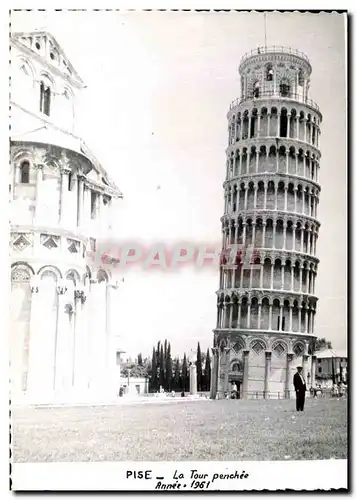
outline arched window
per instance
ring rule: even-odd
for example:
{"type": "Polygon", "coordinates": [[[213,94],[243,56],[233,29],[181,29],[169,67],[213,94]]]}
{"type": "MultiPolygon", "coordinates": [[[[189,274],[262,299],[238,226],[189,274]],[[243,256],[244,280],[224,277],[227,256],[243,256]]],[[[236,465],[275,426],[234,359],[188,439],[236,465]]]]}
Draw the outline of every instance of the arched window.
{"type": "Polygon", "coordinates": [[[298,84],[299,86],[303,86],[304,84],[304,77],[302,69],[300,69],[298,73],[298,84]]]}
{"type": "Polygon", "coordinates": [[[288,97],[290,94],[290,86],[288,81],[284,79],[284,80],[281,81],[280,86],[280,95],[283,97],[288,97]]]}
{"type": "Polygon", "coordinates": [[[40,112],[42,112],[48,116],[50,116],[51,96],[51,90],[49,86],[45,86],[44,82],[41,82],[40,89],[40,112]]]}
{"type": "Polygon", "coordinates": [[[21,173],[21,183],[26,184],[30,183],[29,182],[29,174],[30,166],[28,161],[24,161],[21,165],[20,169],[21,173]]]}
{"type": "Polygon", "coordinates": [[[266,80],[269,81],[273,81],[273,69],[271,64],[269,64],[268,66],[267,64],[266,71],[266,80]]]}

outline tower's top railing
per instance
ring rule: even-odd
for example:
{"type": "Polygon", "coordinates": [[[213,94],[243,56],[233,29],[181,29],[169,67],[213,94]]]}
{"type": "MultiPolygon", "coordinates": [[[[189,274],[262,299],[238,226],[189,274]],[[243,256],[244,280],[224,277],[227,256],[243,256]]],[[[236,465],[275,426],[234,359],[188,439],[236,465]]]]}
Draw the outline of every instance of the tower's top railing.
{"type": "Polygon", "coordinates": [[[262,54],[281,53],[293,55],[297,56],[305,60],[309,64],[311,64],[306,54],[296,49],[290,47],[278,46],[269,46],[267,47],[263,46],[246,53],[241,57],[240,66],[244,61],[253,56],[262,54]]]}

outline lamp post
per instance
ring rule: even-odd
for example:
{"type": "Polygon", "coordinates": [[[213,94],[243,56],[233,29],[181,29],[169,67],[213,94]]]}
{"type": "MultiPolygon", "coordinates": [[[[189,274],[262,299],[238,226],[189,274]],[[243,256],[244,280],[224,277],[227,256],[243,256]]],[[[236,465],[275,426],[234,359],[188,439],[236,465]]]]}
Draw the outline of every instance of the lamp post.
{"type": "Polygon", "coordinates": [[[128,383],[128,393],[130,393],[130,374],[131,370],[129,367],[128,372],[128,379],[127,377],[128,383]]]}

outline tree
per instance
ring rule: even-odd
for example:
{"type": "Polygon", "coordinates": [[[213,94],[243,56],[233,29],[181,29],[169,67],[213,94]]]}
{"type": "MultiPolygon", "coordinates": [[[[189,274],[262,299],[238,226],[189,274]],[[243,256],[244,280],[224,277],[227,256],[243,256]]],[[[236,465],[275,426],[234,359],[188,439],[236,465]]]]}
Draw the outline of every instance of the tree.
{"type": "Polygon", "coordinates": [[[182,389],[185,391],[189,390],[188,389],[188,366],[187,362],[186,353],[184,353],[184,355],[182,365],[182,389]]]}
{"type": "Polygon", "coordinates": [[[309,348],[309,354],[313,354],[318,351],[321,351],[327,349],[332,349],[332,345],[331,341],[326,340],[326,338],[316,338],[318,339],[313,339],[310,341],[309,348]]]}
{"type": "Polygon", "coordinates": [[[171,392],[172,382],[172,367],[171,348],[170,343],[168,343],[166,353],[165,365],[166,385],[166,389],[171,392]]]}
{"type": "Polygon", "coordinates": [[[202,391],[202,360],[200,344],[198,341],[197,350],[197,358],[196,362],[197,372],[197,389],[198,391],[202,391]]]}
{"type": "Polygon", "coordinates": [[[140,352],[138,355],[138,365],[143,366],[143,362],[142,355],[140,352]]]}
{"type": "Polygon", "coordinates": [[[178,390],[181,388],[180,383],[181,383],[180,368],[180,362],[178,356],[175,360],[174,366],[173,385],[173,389],[177,391],[178,390]]]}
{"type": "Polygon", "coordinates": [[[209,347],[207,350],[206,357],[204,373],[204,377],[205,391],[209,391],[210,390],[211,370],[211,362],[210,358],[209,347]]]}
{"type": "Polygon", "coordinates": [[[164,352],[163,347],[161,344],[160,350],[160,354],[159,373],[159,384],[163,389],[165,386],[165,371],[164,352]]]}
{"type": "Polygon", "coordinates": [[[151,388],[153,391],[157,391],[158,387],[157,369],[156,352],[154,346],[153,348],[152,356],[151,371],[151,388]]]}

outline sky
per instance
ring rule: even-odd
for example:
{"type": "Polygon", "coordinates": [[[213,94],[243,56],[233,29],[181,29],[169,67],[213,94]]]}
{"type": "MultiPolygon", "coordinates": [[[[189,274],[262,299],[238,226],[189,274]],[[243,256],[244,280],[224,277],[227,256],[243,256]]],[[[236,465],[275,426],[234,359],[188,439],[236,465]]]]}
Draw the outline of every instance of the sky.
{"type": "MultiPolygon", "coordinates": [[[[225,175],[225,149],[228,143],[226,115],[231,101],[240,95],[238,65],[243,54],[264,44],[264,17],[262,13],[135,12],[23,11],[11,14],[11,30],[16,31],[46,30],[53,34],[87,86],[82,92],[76,112],[76,133],[81,135],[125,195],[115,211],[115,238],[150,241],[170,245],[181,240],[211,244],[220,243],[223,208],[223,183],[225,175]]],[[[334,348],[343,349],[347,344],[347,226],[346,77],[345,17],[337,14],[283,13],[267,13],[267,45],[282,45],[295,48],[307,54],[312,66],[310,98],[317,102],[323,115],[321,142],[320,183],[322,188],[318,213],[321,224],[317,249],[320,262],[315,291],[319,299],[315,330],[316,335],[331,340],[334,348]]],[[[115,312],[116,333],[124,350],[130,355],[149,355],[155,342],[166,338],[171,342],[173,355],[194,350],[199,340],[203,350],[212,345],[213,333],[216,323],[216,292],[219,282],[218,269],[212,266],[201,269],[187,265],[183,271],[160,270],[144,271],[137,266],[123,273],[124,281],[118,291],[115,312]]]]}

